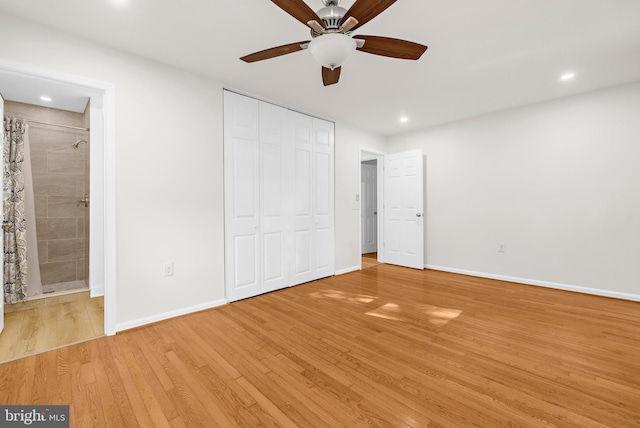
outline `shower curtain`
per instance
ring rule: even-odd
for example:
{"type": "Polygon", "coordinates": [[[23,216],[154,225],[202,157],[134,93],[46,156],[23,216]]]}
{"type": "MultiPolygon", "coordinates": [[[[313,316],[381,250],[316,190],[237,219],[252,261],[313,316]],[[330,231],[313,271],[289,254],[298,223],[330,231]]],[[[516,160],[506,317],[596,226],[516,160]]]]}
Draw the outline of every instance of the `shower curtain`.
{"type": "Polygon", "coordinates": [[[11,304],[27,300],[27,265],[26,226],[24,196],[24,177],[23,173],[24,151],[24,140],[27,127],[25,120],[4,116],[3,177],[3,221],[2,225],[4,238],[4,299],[5,303],[11,304]]]}

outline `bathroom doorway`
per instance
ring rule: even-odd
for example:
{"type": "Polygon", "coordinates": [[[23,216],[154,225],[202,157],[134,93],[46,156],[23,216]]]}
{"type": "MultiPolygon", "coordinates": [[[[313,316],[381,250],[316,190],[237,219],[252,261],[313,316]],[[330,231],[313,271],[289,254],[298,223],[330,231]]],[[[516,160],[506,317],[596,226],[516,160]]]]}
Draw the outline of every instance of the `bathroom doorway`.
{"type": "MultiPolygon", "coordinates": [[[[89,98],[85,105],[79,104],[76,112],[6,100],[4,104],[5,146],[5,170],[19,170],[20,179],[12,173],[4,178],[10,186],[20,188],[19,192],[5,190],[3,205],[4,213],[12,213],[11,221],[5,221],[5,242],[16,244],[16,252],[26,254],[27,267],[17,282],[23,283],[26,276],[27,300],[11,304],[5,301],[5,328],[0,337],[0,362],[8,361],[48,350],[57,347],[92,339],[104,335],[103,296],[91,296],[89,289],[89,209],[90,175],[89,98]],[[25,240],[6,238],[14,234],[27,232],[25,240]],[[26,225],[20,232],[16,225],[21,223],[26,225]],[[19,210],[13,205],[20,203],[19,210]]],[[[9,269],[5,259],[4,270],[9,269]]]]}
{"type": "MultiPolygon", "coordinates": [[[[28,300],[26,304],[37,306],[65,305],[68,310],[58,311],[58,317],[75,319],[72,330],[97,330],[100,334],[115,334],[115,213],[114,122],[113,85],[0,60],[0,89],[6,101],[27,105],[43,105],[39,97],[53,94],[63,100],[84,97],[84,109],[69,123],[65,114],[50,108],[51,117],[43,121],[54,125],[29,123],[34,136],[34,164],[47,164],[47,174],[59,174],[56,178],[37,176],[34,183],[35,198],[40,200],[37,210],[38,223],[45,234],[37,233],[39,242],[46,241],[46,245],[38,245],[35,253],[43,259],[42,270],[43,287],[41,295],[54,297],[28,300]],[[90,321],[71,306],[84,298],[95,302],[105,300],[89,310],[94,314],[100,311],[99,322],[90,321]],[[68,190],[72,187],[71,175],[76,175],[75,194],[43,194],[57,182],[68,190]],[[45,132],[52,132],[61,138],[53,138],[53,147],[42,147],[45,132]],[[70,124],[70,128],[52,126],[70,124]]],[[[73,339],[75,334],[62,334],[73,339]]],[[[4,336],[9,332],[5,324],[4,336]]],[[[50,311],[48,316],[55,318],[50,311]]]]}

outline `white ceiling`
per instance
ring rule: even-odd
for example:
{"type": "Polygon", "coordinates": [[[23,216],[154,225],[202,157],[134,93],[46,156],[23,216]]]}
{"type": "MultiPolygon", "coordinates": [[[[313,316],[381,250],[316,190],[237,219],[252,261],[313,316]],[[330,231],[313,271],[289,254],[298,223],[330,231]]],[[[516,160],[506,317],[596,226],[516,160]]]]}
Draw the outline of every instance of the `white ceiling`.
{"type": "Polygon", "coordinates": [[[82,113],[84,112],[90,97],[86,90],[83,90],[74,85],[67,85],[62,83],[40,78],[2,70],[0,73],[0,89],[4,98],[7,100],[77,112],[82,113]],[[48,100],[41,98],[46,96],[48,100]]]}
{"type": "MultiPolygon", "coordinates": [[[[428,45],[429,49],[418,62],[392,59],[356,52],[343,67],[341,79],[337,85],[323,87],[319,68],[306,51],[252,64],[239,61],[240,56],[271,47],[309,39],[308,29],[268,0],[55,0],[0,0],[0,11],[40,23],[125,51],[211,77],[227,87],[318,116],[348,122],[384,135],[390,135],[510,108],[640,80],[640,0],[448,0],[444,1],[400,0],[354,33],[401,38],[428,45]],[[567,71],[576,72],[576,79],[570,83],[558,83],[559,76],[567,71]],[[397,120],[404,114],[410,121],[403,125],[397,120]]],[[[304,0],[315,10],[323,6],[320,0],[304,0]]],[[[347,8],[355,1],[344,0],[341,5],[347,8]]]]}

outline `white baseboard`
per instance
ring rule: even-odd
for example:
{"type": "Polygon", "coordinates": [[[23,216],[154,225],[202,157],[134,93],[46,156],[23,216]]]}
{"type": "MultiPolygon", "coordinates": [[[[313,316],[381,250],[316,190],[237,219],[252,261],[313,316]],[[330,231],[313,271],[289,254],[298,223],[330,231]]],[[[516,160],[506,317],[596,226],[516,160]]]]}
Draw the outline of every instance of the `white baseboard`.
{"type": "Polygon", "coordinates": [[[205,303],[175,310],[139,319],[116,324],[116,332],[118,332],[134,328],[160,321],[208,309],[220,306],[228,303],[226,299],[221,299],[214,301],[205,303]]]}
{"type": "Polygon", "coordinates": [[[104,296],[105,291],[105,287],[104,284],[100,284],[102,285],[94,285],[90,287],[90,297],[92,298],[102,296],[104,296]]]}
{"type": "Polygon", "coordinates": [[[494,279],[511,282],[537,286],[594,295],[620,299],[640,302],[640,295],[619,292],[571,285],[516,277],[480,272],[430,265],[425,265],[425,268],[435,270],[461,274],[485,278],[494,279]]]}
{"type": "Polygon", "coordinates": [[[359,271],[360,270],[360,266],[356,266],[348,268],[337,270],[335,272],[335,276],[340,275],[348,273],[355,271],[359,271]]]}

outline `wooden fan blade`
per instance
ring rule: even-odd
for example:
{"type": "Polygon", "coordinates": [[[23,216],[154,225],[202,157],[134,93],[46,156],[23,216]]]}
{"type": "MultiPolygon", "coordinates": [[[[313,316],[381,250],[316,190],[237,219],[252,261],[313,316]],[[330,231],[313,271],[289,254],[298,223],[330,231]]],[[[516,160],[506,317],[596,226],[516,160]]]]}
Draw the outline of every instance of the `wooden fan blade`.
{"type": "Polygon", "coordinates": [[[356,0],[342,20],[343,23],[352,16],[358,20],[358,24],[352,29],[355,29],[365,24],[377,16],[398,0],[356,0]]]}
{"type": "Polygon", "coordinates": [[[322,67],[322,77],[324,86],[332,85],[338,83],[340,76],[341,71],[341,67],[337,67],[332,70],[326,67],[322,67]]]}
{"type": "Polygon", "coordinates": [[[309,41],[300,41],[302,42],[293,43],[268,49],[250,54],[240,58],[242,60],[248,63],[264,60],[288,54],[299,51],[304,49],[300,46],[309,43],[309,41]]]}
{"type": "Polygon", "coordinates": [[[306,26],[307,26],[309,21],[316,21],[321,24],[323,23],[322,19],[302,0],[271,0],[273,2],[287,13],[306,26]]]}
{"type": "Polygon", "coordinates": [[[365,41],[364,46],[357,48],[357,49],[363,52],[392,58],[418,60],[427,49],[428,47],[417,43],[399,39],[376,36],[354,36],[354,39],[360,39],[365,41]]]}

